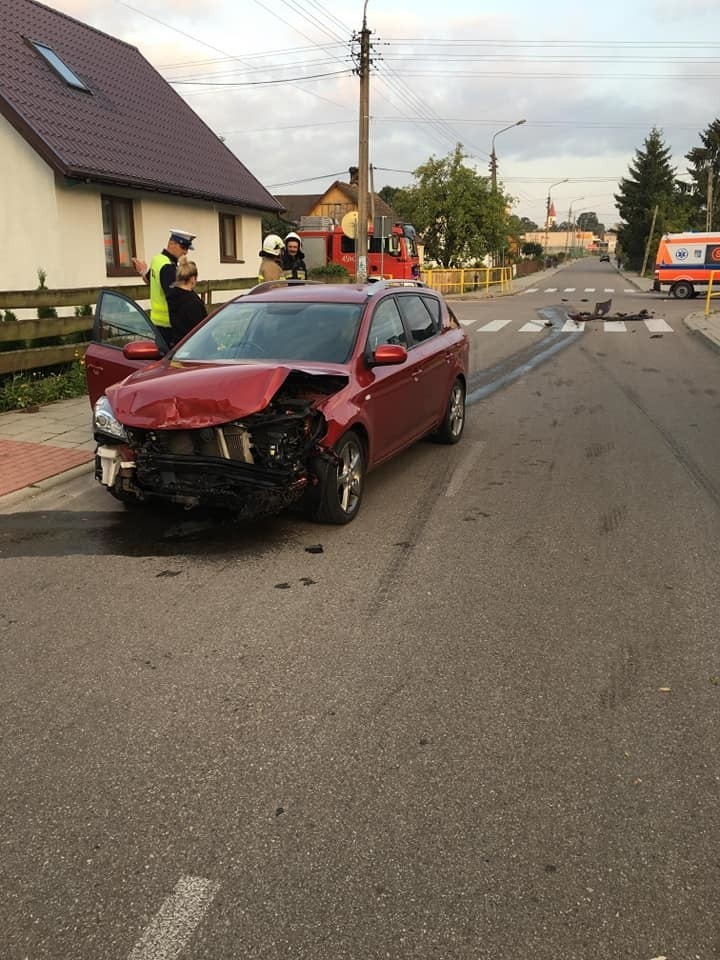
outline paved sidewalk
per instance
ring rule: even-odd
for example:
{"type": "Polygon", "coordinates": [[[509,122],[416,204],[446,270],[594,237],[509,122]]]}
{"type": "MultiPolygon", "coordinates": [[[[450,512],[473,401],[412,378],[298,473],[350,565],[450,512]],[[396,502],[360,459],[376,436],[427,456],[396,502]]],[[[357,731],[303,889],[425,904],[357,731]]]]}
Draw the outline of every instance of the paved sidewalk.
{"type": "Polygon", "coordinates": [[[91,409],[87,396],[74,399],[59,401],[37,408],[31,408],[35,412],[16,411],[0,413],[0,498],[24,490],[31,491],[55,479],[65,479],[68,471],[78,472],[91,469],[94,459],[94,445],[91,426],[91,409]]]}
{"type": "MultiPolygon", "coordinates": [[[[87,396],[48,404],[31,412],[14,411],[0,414],[0,511],[11,501],[29,496],[79,473],[92,471],[94,463],[94,443],[91,426],[91,409],[87,396]]],[[[708,345],[720,351],[720,312],[712,313],[706,318],[702,304],[696,300],[698,308],[683,319],[689,330],[704,338],[708,345]]],[[[542,272],[514,281],[514,292],[518,293],[557,272],[558,268],[542,272]]],[[[642,290],[651,290],[652,279],[642,278],[635,274],[623,271],[620,276],[642,290]]]]}

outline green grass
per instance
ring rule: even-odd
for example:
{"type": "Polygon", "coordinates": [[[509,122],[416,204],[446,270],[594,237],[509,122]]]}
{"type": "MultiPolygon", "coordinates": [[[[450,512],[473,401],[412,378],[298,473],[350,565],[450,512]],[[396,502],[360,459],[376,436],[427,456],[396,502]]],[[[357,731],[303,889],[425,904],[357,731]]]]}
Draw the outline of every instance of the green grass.
{"type": "Polygon", "coordinates": [[[47,374],[41,371],[23,372],[6,377],[0,381],[0,412],[25,409],[32,406],[47,404],[57,400],[73,398],[87,395],[87,388],[84,363],[79,358],[61,370],[47,374]]]}

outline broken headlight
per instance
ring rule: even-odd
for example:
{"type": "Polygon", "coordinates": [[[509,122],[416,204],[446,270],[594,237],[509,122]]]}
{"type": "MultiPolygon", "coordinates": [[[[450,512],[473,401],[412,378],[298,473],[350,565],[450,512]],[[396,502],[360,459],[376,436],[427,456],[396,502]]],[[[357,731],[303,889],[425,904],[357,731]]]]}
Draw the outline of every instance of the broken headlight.
{"type": "Polygon", "coordinates": [[[116,419],[108,398],[103,395],[96,401],[94,409],[93,421],[94,431],[110,438],[121,440],[128,440],[126,431],[123,425],[116,419]]]}

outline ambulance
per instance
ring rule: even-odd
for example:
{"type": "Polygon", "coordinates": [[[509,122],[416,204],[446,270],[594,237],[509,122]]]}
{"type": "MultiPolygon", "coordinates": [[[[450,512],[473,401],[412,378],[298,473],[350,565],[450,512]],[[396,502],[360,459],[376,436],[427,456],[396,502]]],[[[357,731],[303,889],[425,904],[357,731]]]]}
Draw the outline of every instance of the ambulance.
{"type": "Polygon", "coordinates": [[[669,286],[671,295],[677,298],[684,299],[694,297],[697,286],[707,286],[710,281],[711,273],[716,272],[712,283],[720,286],[720,232],[689,232],[663,235],[659,245],[655,264],[653,289],[659,291],[664,287],[669,286]]]}

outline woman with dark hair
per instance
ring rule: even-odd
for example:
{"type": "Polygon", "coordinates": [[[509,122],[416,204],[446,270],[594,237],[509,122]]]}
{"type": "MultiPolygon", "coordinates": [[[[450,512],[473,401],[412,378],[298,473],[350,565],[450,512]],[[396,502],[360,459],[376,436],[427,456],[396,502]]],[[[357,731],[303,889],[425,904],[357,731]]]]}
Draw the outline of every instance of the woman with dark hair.
{"type": "Polygon", "coordinates": [[[183,256],[178,261],[176,281],[167,294],[172,343],[168,345],[173,346],[186,336],[191,330],[208,315],[204,303],[195,291],[198,278],[198,269],[196,263],[183,256]]]}

